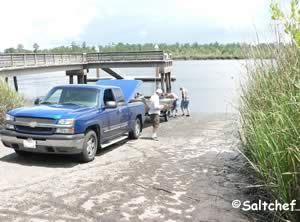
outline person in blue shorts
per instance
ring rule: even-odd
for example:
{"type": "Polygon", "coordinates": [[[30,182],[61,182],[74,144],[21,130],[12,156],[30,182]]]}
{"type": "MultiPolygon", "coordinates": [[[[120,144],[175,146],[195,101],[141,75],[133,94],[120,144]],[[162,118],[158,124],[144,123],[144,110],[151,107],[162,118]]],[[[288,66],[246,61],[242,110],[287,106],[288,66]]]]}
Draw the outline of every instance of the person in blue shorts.
{"type": "Polygon", "coordinates": [[[181,104],[182,116],[186,116],[185,115],[188,117],[190,116],[189,107],[189,100],[188,93],[187,89],[186,89],[182,87],[180,89],[181,93],[182,101],[181,99],[181,104]],[[185,113],[186,110],[186,115],[185,113]]]}

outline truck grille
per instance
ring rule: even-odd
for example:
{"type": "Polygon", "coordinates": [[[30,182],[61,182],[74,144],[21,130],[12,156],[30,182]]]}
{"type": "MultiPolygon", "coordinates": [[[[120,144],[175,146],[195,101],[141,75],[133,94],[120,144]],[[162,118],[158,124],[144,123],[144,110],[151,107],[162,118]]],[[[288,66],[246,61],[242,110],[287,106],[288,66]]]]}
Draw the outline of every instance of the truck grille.
{"type": "Polygon", "coordinates": [[[54,119],[40,118],[33,118],[21,117],[17,117],[14,119],[18,122],[23,122],[27,123],[34,122],[41,123],[50,124],[54,124],[55,119],[54,121],[54,119]]]}
{"type": "MultiPolygon", "coordinates": [[[[16,124],[15,128],[17,132],[25,133],[30,134],[45,134],[50,135],[48,134],[53,134],[55,129],[54,128],[44,127],[34,127],[17,125],[16,124]]],[[[16,117],[15,121],[17,122],[28,123],[35,122],[38,124],[54,124],[55,122],[55,120],[54,119],[38,118],[17,117],[16,117]]]]}
{"type": "Polygon", "coordinates": [[[48,128],[38,127],[33,128],[25,126],[16,126],[16,130],[20,132],[29,133],[36,133],[34,134],[44,133],[42,134],[46,133],[49,134],[47,133],[52,133],[53,128],[52,130],[52,128],[48,128]]]}

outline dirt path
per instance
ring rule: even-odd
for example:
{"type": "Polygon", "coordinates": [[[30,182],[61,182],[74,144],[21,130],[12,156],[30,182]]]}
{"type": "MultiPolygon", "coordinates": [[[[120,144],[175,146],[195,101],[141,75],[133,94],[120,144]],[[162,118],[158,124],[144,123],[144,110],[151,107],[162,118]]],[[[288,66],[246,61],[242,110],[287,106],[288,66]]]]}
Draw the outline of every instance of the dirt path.
{"type": "Polygon", "coordinates": [[[228,115],[217,115],[199,114],[189,118],[181,117],[161,125],[160,142],[147,139],[150,134],[150,127],[143,132],[143,138],[114,146],[101,152],[92,163],[84,164],[78,164],[72,157],[45,155],[31,155],[26,158],[19,157],[11,150],[0,145],[0,221],[166,221],[252,221],[237,209],[233,209],[231,205],[232,200],[246,198],[241,191],[234,184],[243,182],[244,176],[229,170],[236,167],[234,161],[238,153],[235,149],[240,145],[236,135],[235,117],[228,115]]]}

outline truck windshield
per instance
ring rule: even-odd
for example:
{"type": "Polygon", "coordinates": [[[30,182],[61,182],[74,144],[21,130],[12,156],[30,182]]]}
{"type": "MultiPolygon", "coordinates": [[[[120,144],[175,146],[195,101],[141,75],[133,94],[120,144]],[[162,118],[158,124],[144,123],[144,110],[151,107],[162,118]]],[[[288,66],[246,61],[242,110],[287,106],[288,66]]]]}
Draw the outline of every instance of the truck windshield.
{"type": "Polygon", "coordinates": [[[73,105],[91,107],[97,106],[98,102],[98,90],[94,89],[80,88],[57,88],[55,89],[50,91],[46,97],[42,100],[41,104],[56,105],[73,105]]]}

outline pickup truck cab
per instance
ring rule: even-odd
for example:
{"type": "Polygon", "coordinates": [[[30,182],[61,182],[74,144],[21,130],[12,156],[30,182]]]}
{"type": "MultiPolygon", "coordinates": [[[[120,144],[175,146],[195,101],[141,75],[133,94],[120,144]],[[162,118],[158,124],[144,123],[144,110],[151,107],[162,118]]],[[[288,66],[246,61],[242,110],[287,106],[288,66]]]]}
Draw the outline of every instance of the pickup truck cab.
{"type": "Polygon", "coordinates": [[[9,111],[6,115],[6,122],[5,129],[1,131],[1,141],[6,147],[13,148],[17,154],[22,154],[29,152],[64,154],[79,154],[81,161],[86,162],[93,160],[98,149],[103,148],[128,137],[136,140],[140,135],[143,127],[145,108],[143,102],[130,102],[141,82],[134,80],[115,80],[120,81],[117,87],[112,80],[105,80],[103,83],[99,82],[95,85],[66,85],[54,87],[41,101],[38,106],[30,107],[22,107],[9,111]]]}

